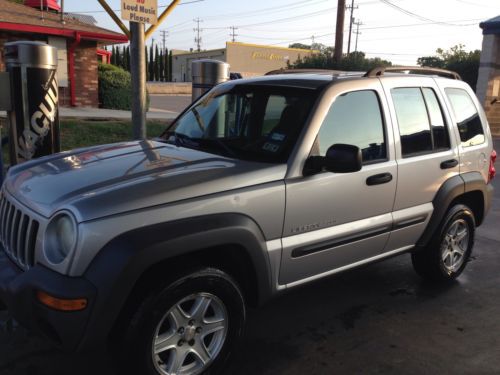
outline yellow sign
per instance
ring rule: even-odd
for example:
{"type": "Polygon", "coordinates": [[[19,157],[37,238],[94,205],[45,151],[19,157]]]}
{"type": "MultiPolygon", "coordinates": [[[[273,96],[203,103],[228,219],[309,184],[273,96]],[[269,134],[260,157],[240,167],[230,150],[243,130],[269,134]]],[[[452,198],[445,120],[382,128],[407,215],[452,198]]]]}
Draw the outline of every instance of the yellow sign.
{"type": "Polygon", "coordinates": [[[281,55],[273,53],[261,52],[253,52],[252,55],[252,59],[260,59],[274,61],[281,61],[285,60],[285,57],[281,55]]]}
{"type": "Polygon", "coordinates": [[[157,9],[158,7],[157,0],[121,0],[121,17],[122,19],[140,23],[146,23],[154,25],[158,22],[157,17],[157,9]]]}

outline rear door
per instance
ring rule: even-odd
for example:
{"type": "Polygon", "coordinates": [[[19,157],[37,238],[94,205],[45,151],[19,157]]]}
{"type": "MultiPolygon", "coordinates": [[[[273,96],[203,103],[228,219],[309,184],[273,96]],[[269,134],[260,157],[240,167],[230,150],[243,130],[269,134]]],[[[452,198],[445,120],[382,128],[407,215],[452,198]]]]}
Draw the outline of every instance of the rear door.
{"type": "Polygon", "coordinates": [[[280,284],[299,283],[329,274],[339,269],[380,255],[388,239],[392,224],[392,209],[396,190],[397,170],[394,153],[392,132],[387,126],[387,108],[382,87],[378,79],[362,79],[332,85],[324,95],[302,140],[303,144],[295,156],[295,160],[286,179],[286,208],[283,238],[283,254],[279,280],[280,284]],[[306,177],[301,172],[308,155],[325,155],[327,149],[336,142],[357,145],[363,153],[363,166],[361,171],[353,173],[337,173],[325,172],[306,177]]]}
{"type": "Polygon", "coordinates": [[[459,155],[455,137],[451,137],[451,119],[444,104],[444,99],[433,78],[427,77],[385,77],[381,79],[386,94],[389,99],[389,107],[395,130],[396,153],[398,168],[398,176],[397,187],[394,209],[394,230],[385,251],[390,251],[414,245],[425,228],[433,210],[432,202],[437,192],[446,180],[459,173],[459,155]]]}

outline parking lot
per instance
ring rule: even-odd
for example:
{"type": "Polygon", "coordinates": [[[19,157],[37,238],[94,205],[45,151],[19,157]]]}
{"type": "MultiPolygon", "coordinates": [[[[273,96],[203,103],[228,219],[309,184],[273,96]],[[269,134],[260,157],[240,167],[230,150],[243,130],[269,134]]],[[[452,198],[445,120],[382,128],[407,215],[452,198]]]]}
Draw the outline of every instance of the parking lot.
{"type": "MultiPolygon", "coordinates": [[[[409,256],[405,255],[331,278],[294,290],[259,309],[249,312],[247,333],[241,346],[238,350],[228,374],[291,375],[308,374],[500,374],[500,224],[500,176],[494,182],[496,190],[492,209],[485,223],[476,233],[476,245],[470,263],[459,280],[450,285],[438,287],[425,283],[413,272],[409,256]]],[[[90,359],[62,353],[41,338],[37,338],[16,325],[5,312],[0,312],[0,375],[48,375],[89,373],[85,368],[90,359]]],[[[95,374],[114,374],[107,363],[102,363],[95,374]]],[[[495,141],[495,149],[500,151],[500,138],[495,141]]]]}

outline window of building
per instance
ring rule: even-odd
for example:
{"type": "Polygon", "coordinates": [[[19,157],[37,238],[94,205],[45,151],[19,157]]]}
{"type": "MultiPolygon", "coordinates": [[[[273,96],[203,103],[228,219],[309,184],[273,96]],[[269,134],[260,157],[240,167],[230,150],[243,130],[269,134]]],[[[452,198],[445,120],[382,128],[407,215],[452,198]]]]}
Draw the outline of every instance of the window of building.
{"type": "Polygon", "coordinates": [[[428,153],[445,149],[449,149],[450,145],[449,135],[445,122],[441,107],[434,91],[429,88],[415,88],[396,88],[391,90],[391,95],[393,100],[398,122],[403,157],[415,156],[424,153],[428,153]]]}
{"type": "Polygon", "coordinates": [[[314,146],[312,153],[318,155],[325,156],[329,147],[335,144],[348,144],[357,146],[361,149],[364,164],[387,160],[387,154],[383,120],[379,101],[376,92],[369,90],[363,90],[346,93],[339,96],[332,105],[322,125],[314,146]]]}
{"type": "Polygon", "coordinates": [[[484,132],[480,118],[477,109],[468,93],[465,90],[456,88],[446,88],[445,91],[450,102],[456,119],[462,146],[466,147],[481,144],[485,142],[484,132]]]}

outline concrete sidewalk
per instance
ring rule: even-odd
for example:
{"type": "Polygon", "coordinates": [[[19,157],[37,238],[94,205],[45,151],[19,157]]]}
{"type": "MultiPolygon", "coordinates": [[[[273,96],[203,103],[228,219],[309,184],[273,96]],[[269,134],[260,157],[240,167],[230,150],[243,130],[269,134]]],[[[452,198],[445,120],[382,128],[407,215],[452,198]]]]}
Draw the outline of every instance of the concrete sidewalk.
{"type": "MultiPolygon", "coordinates": [[[[97,108],[78,108],[60,107],[60,117],[63,118],[95,119],[103,119],[108,120],[112,119],[127,120],[131,120],[131,111],[116,110],[97,108]]],[[[170,111],[156,108],[147,113],[147,119],[154,120],[170,120],[176,118],[179,112],[170,111]]],[[[6,111],[0,111],[0,118],[6,117],[6,111]]]]}

